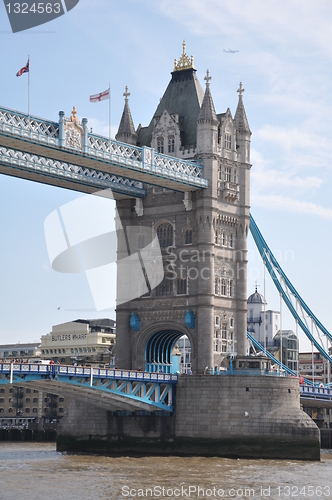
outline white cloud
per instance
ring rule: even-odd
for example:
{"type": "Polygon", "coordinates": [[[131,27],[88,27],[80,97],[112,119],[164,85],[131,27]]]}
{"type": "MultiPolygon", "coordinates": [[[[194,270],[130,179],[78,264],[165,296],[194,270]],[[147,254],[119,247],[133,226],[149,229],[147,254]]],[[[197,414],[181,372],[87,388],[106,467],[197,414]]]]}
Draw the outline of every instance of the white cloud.
{"type": "Polygon", "coordinates": [[[310,215],[325,219],[332,220],[332,209],[321,206],[314,203],[298,200],[281,195],[271,195],[253,194],[251,198],[252,205],[253,204],[260,207],[279,211],[295,213],[303,215],[310,215]]]}

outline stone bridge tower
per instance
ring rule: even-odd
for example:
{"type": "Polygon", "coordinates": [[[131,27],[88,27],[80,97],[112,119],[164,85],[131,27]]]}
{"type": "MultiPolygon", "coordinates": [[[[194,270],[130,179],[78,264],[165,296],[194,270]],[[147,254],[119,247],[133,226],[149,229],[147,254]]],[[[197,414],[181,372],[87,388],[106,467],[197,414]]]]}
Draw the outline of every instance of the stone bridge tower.
{"type": "MultiPolygon", "coordinates": [[[[144,200],[117,200],[117,209],[123,227],[135,227],[136,252],[145,246],[146,227],[158,236],[163,257],[164,277],[158,286],[136,299],[117,305],[116,319],[117,323],[116,363],[119,368],[159,370],[167,371],[176,369],[176,342],[183,335],[187,335],[191,344],[192,372],[200,373],[207,367],[227,366],[227,359],[230,354],[246,355],[247,236],[249,225],[250,140],[251,133],[244,108],[242,95],[244,91],[240,82],[238,104],[234,119],[229,109],[223,113],[216,113],[210,89],[211,76],[207,70],[204,92],[197,78],[192,58],[187,57],[184,42],[182,57],[175,63],[171,79],[149,125],[135,130],[128,102],[129,93],[126,87],[124,111],[116,138],[127,143],[152,147],[158,152],[178,158],[199,161],[203,167],[203,177],[209,180],[209,187],[187,194],[146,185],[147,195],[144,200]]],[[[121,273],[118,272],[118,289],[121,284],[121,273]]],[[[123,250],[119,242],[118,259],[123,250]]]]}

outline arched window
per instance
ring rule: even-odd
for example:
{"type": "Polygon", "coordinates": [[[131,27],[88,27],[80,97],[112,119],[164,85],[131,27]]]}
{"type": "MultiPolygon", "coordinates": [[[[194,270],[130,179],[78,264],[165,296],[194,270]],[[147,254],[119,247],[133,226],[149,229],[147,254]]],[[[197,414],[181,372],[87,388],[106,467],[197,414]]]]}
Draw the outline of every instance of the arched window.
{"type": "Polygon", "coordinates": [[[186,295],[187,291],[187,280],[182,278],[178,278],[177,281],[177,295],[186,295]]]}
{"type": "Polygon", "coordinates": [[[215,295],[219,295],[220,293],[220,278],[216,277],[215,280],[215,295]]]}
{"type": "Polygon", "coordinates": [[[222,279],[221,282],[221,295],[226,296],[226,283],[225,279],[222,279]]]}
{"type": "Polygon", "coordinates": [[[192,244],[192,229],[187,229],[185,232],[185,244],[188,245],[192,244]]]}
{"type": "Polygon", "coordinates": [[[160,296],[171,295],[173,294],[173,278],[174,277],[169,274],[165,274],[164,278],[163,279],[160,284],[156,287],[156,296],[160,296]]]}
{"type": "Polygon", "coordinates": [[[174,136],[169,136],[168,139],[168,153],[173,153],[175,150],[175,141],[174,136]]]}
{"type": "Polygon", "coordinates": [[[157,234],[159,242],[161,248],[166,248],[170,246],[173,246],[173,228],[172,224],[168,223],[163,223],[158,226],[157,230],[157,234]]]}
{"type": "Polygon", "coordinates": [[[158,153],[164,153],[164,139],[161,137],[160,136],[157,140],[157,149],[158,153]]]}

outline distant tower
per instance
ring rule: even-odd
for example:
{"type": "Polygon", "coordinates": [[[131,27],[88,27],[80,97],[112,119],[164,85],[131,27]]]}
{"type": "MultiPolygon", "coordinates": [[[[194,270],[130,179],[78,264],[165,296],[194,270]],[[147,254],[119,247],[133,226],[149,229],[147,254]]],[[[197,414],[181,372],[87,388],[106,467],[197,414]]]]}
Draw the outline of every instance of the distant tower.
{"type": "Polygon", "coordinates": [[[119,141],[134,145],[136,145],[137,137],[134,126],[128,102],[130,94],[128,91],[128,87],[126,86],[124,95],[125,99],[125,104],[120,124],[118,131],[115,137],[117,141],[119,141]]]}
{"type": "MultiPolygon", "coordinates": [[[[157,232],[164,259],[164,279],[156,288],[138,299],[117,306],[117,339],[116,362],[120,368],[174,371],[177,365],[174,354],[177,340],[185,334],[191,342],[192,371],[198,373],[209,367],[218,367],[226,363],[229,352],[246,355],[247,296],[247,237],[249,226],[250,131],[242,99],[243,88],[240,83],[238,106],[234,120],[229,109],[224,113],[216,114],[210,88],[211,77],[208,70],[205,78],[206,86],[204,93],[196,76],[193,59],[186,55],[184,42],[182,57],[175,63],[171,80],[149,125],[137,129],[137,145],[152,147],[159,153],[186,159],[198,160],[203,166],[203,177],[209,180],[208,188],[185,194],[146,185],[147,195],[138,211],[134,200],[117,200],[117,208],[123,226],[135,226],[137,230],[137,249],[141,248],[140,227],[149,227],[157,232]],[[137,321],[134,329],[130,321],[134,316],[137,321]]],[[[130,113],[127,100],[117,136],[119,140],[125,141],[124,115],[130,113]]],[[[131,128],[130,139],[135,138],[131,128]]]]}

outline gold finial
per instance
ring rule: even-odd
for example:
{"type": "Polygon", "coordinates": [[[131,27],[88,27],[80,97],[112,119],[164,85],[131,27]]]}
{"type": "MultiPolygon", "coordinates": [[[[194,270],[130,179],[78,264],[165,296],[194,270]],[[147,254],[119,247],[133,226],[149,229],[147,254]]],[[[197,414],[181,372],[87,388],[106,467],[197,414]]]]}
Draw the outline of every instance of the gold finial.
{"type": "Polygon", "coordinates": [[[71,116],[71,122],[75,122],[78,123],[78,118],[77,120],[76,114],[77,114],[75,106],[73,106],[73,108],[71,116]]]}
{"type": "Polygon", "coordinates": [[[194,59],[192,55],[190,59],[187,55],[185,51],[186,47],[186,43],[187,42],[183,41],[183,53],[178,62],[176,58],[174,64],[174,70],[172,71],[180,71],[180,70],[193,68],[194,70],[194,59]]]}

